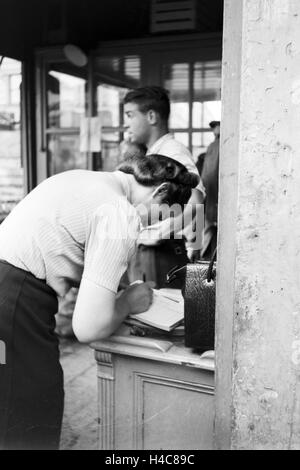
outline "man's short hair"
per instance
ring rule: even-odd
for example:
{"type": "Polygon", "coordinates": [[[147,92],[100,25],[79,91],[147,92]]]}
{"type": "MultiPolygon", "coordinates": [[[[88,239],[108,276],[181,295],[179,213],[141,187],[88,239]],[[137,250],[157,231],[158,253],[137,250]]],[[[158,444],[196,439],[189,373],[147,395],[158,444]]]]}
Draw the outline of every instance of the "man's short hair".
{"type": "Polygon", "coordinates": [[[220,121],[211,121],[209,124],[210,128],[213,129],[218,126],[220,126],[220,121]]]}
{"type": "Polygon", "coordinates": [[[145,113],[150,110],[157,112],[160,116],[162,120],[167,121],[169,117],[170,113],[170,102],[168,94],[168,91],[161,87],[157,86],[147,86],[138,88],[127,93],[124,99],[124,104],[132,102],[137,104],[141,112],[145,113]]]}

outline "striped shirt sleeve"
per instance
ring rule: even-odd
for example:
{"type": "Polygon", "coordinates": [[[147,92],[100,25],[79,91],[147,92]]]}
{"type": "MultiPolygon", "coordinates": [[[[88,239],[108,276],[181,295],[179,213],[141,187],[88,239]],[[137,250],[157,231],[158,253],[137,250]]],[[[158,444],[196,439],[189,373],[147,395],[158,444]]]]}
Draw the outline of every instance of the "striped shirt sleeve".
{"type": "Polygon", "coordinates": [[[95,211],[90,222],[86,239],[84,269],[82,277],[94,283],[98,286],[104,287],[114,292],[117,292],[120,280],[128,265],[129,260],[135,252],[136,244],[140,226],[140,221],[136,211],[128,202],[121,202],[117,204],[103,204],[95,211]]]}

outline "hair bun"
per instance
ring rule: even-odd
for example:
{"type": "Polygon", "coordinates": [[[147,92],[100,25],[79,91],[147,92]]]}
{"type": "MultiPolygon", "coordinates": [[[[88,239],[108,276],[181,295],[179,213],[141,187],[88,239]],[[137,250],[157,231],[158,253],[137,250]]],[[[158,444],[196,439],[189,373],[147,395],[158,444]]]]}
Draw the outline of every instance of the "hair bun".
{"type": "Polygon", "coordinates": [[[172,180],[175,178],[176,178],[177,170],[176,166],[170,163],[166,168],[165,170],[166,178],[172,180]]]}
{"type": "Polygon", "coordinates": [[[188,172],[187,171],[185,172],[181,172],[174,178],[173,182],[189,188],[194,188],[196,187],[198,183],[198,179],[196,175],[188,172]]]}

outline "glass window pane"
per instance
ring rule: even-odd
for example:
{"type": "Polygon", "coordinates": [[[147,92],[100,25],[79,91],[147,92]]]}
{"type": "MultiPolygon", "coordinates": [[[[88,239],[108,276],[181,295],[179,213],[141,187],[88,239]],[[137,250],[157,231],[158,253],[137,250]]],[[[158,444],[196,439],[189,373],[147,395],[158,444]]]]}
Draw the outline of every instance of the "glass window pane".
{"type": "Polygon", "coordinates": [[[219,121],[221,120],[221,101],[212,101],[208,102],[202,102],[204,103],[194,102],[193,105],[193,122],[195,127],[202,128],[209,128],[209,123],[214,120],[219,121]]]}
{"type": "Polygon", "coordinates": [[[192,109],[193,118],[192,116],[193,122],[193,127],[198,128],[204,128],[203,111],[203,103],[197,102],[193,102],[193,111],[192,109]]]}
{"type": "Polygon", "coordinates": [[[22,77],[22,66],[21,62],[8,58],[4,58],[1,65],[0,72],[0,192],[1,196],[0,207],[0,223],[13,208],[24,196],[24,173],[21,152],[21,131],[20,127],[21,105],[21,97],[20,88],[22,77]]]}
{"type": "Polygon", "coordinates": [[[203,122],[204,126],[202,127],[209,127],[209,123],[214,120],[216,121],[220,121],[221,119],[221,101],[210,101],[208,102],[204,102],[203,105],[203,122]]]}
{"type": "Polygon", "coordinates": [[[221,61],[213,62],[207,61],[209,62],[196,62],[194,65],[194,76],[193,80],[194,86],[194,95],[195,101],[209,101],[220,100],[221,94],[221,61]]]}
{"type": "Polygon", "coordinates": [[[178,132],[176,133],[174,133],[174,138],[179,141],[187,147],[189,146],[189,142],[188,133],[178,132]]]}
{"type": "Polygon", "coordinates": [[[171,108],[170,119],[170,123],[169,121],[170,128],[189,128],[189,64],[184,63],[182,64],[168,64],[163,67],[163,80],[164,86],[170,93],[171,108]]]}
{"type": "Polygon", "coordinates": [[[124,67],[125,77],[130,78],[135,81],[136,85],[137,86],[138,86],[140,79],[141,73],[141,69],[140,58],[137,56],[126,56],[124,59],[124,67]]]}
{"type": "Polygon", "coordinates": [[[102,127],[119,127],[121,124],[123,119],[122,104],[123,100],[128,89],[118,87],[104,84],[102,84],[97,86],[97,113],[101,118],[101,123],[102,127]]]}
{"type": "Polygon", "coordinates": [[[102,162],[102,171],[115,171],[116,167],[121,161],[121,156],[119,140],[119,132],[113,133],[105,133],[103,134],[101,150],[102,162]]]}
{"type": "Polygon", "coordinates": [[[140,85],[141,71],[141,61],[139,56],[135,55],[131,55],[127,56],[96,57],[94,61],[94,68],[99,81],[102,81],[106,83],[126,88],[135,88],[140,85]]]}
{"type": "Polygon", "coordinates": [[[194,64],[193,91],[194,100],[193,109],[193,128],[206,128],[211,120],[220,120],[221,114],[221,61],[211,62],[197,62],[194,64]]]}
{"type": "Polygon", "coordinates": [[[110,142],[119,143],[120,139],[119,138],[119,132],[103,132],[102,135],[102,143],[105,142],[110,142]]]}
{"type": "Polygon", "coordinates": [[[47,77],[47,94],[48,116],[48,127],[62,128],[75,127],[79,127],[81,117],[85,115],[85,96],[86,80],[68,74],[50,70],[47,77]]]}
{"type": "Polygon", "coordinates": [[[20,102],[20,89],[22,78],[20,74],[14,74],[10,76],[10,100],[11,104],[17,104],[17,106],[20,102]]]}
{"type": "Polygon", "coordinates": [[[9,104],[9,91],[8,93],[9,87],[9,76],[6,74],[2,72],[4,72],[3,67],[3,62],[2,65],[2,69],[0,72],[0,106],[6,105],[9,104]]]}
{"type": "Polygon", "coordinates": [[[57,135],[53,134],[48,137],[48,175],[50,176],[61,172],[78,168],[87,169],[87,157],[85,153],[79,151],[80,146],[79,143],[79,135],[57,135]]]}
{"type": "Polygon", "coordinates": [[[214,140],[214,136],[212,132],[204,132],[198,133],[194,132],[192,136],[192,153],[195,160],[196,160],[199,155],[206,152],[207,148],[214,140]]]}

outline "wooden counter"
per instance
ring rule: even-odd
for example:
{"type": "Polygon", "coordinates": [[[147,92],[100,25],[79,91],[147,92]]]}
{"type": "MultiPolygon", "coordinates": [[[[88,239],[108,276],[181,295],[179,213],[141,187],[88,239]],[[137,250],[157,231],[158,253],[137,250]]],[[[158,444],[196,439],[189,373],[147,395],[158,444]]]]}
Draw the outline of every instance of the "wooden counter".
{"type": "Polygon", "coordinates": [[[131,336],[125,329],[122,333],[92,344],[97,362],[98,380],[98,405],[99,449],[211,449],[213,444],[214,368],[214,360],[212,352],[208,357],[202,356],[183,346],[182,340],[171,341],[159,338],[150,338],[131,336]]]}

